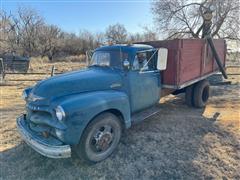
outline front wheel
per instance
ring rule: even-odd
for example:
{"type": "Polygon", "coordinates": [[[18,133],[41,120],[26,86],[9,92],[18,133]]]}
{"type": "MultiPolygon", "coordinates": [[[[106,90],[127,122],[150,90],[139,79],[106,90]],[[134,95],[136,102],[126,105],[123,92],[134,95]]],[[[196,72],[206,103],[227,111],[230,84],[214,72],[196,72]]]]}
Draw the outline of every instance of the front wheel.
{"type": "Polygon", "coordinates": [[[86,161],[90,163],[96,163],[101,161],[110,156],[117,146],[120,140],[122,132],[122,129],[120,121],[118,117],[111,113],[105,113],[98,115],[87,127],[82,136],[79,144],[77,147],[77,154],[86,161]]]}

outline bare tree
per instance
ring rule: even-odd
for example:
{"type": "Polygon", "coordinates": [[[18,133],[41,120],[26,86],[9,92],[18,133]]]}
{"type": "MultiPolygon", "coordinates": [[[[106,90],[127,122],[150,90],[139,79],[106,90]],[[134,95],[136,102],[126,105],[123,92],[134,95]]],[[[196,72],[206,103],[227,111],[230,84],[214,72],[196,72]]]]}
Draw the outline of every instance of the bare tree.
{"type": "Polygon", "coordinates": [[[82,53],[84,53],[88,50],[90,50],[94,48],[95,46],[95,41],[94,34],[86,30],[82,30],[81,32],[80,30],[79,37],[79,38],[81,42],[81,49],[82,53]]]}
{"type": "Polygon", "coordinates": [[[17,44],[22,47],[24,51],[24,55],[31,56],[35,55],[37,53],[38,49],[37,50],[38,43],[38,39],[40,32],[41,27],[44,25],[44,21],[42,17],[38,15],[38,13],[34,10],[33,9],[19,8],[16,16],[13,16],[13,19],[15,31],[17,39],[17,44]]]}
{"type": "Polygon", "coordinates": [[[44,56],[48,56],[50,60],[56,52],[59,47],[60,30],[57,26],[49,25],[45,24],[43,19],[34,9],[19,8],[17,12],[13,16],[13,14],[1,11],[0,16],[1,17],[0,22],[0,37],[1,49],[1,53],[15,53],[27,56],[37,56],[39,55],[44,56]]]}
{"type": "Polygon", "coordinates": [[[156,40],[157,37],[155,32],[146,28],[145,28],[143,33],[128,34],[124,26],[120,24],[111,25],[107,28],[105,32],[93,33],[87,30],[81,30],[78,35],[71,33],[63,32],[59,27],[52,25],[47,24],[41,16],[34,9],[24,8],[19,8],[14,14],[1,11],[0,14],[0,44],[1,46],[0,53],[16,53],[20,55],[31,56],[47,56],[51,60],[55,57],[85,54],[86,51],[94,49],[104,44],[107,40],[116,43],[126,43],[127,41],[136,42],[143,41],[156,40]]]}
{"type": "Polygon", "coordinates": [[[126,42],[127,35],[127,31],[124,26],[124,25],[118,23],[114,25],[110,25],[106,30],[106,36],[107,40],[115,43],[122,43],[126,42]]]}
{"type": "Polygon", "coordinates": [[[148,27],[144,27],[143,38],[144,41],[153,41],[158,39],[157,32],[156,32],[149,28],[148,27]]]}
{"type": "Polygon", "coordinates": [[[0,48],[1,46],[0,52],[1,54],[4,53],[11,51],[12,49],[11,44],[13,43],[9,43],[12,38],[14,35],[12,31],[11,15],[6,13],[5,11],[0,11],[0,48]]]}
{"type": "Polygon", "coordinates": [[[132,43],[137,42],[149,41],[153,41],[158,39],[158,35],[156,31],[153,30],[153,29],[146,26],[143,26],[143,32],[139,33],[133,33],[135,34],[129,33],[128,37],[128,41],[132,43]]]}
{"type": "Polygon", "coordinates": [[[201,29],[203,22],[200,9],[201,7],[206,6],[210,3],[215,4],[215,10],[213,13],[212,36],[222,38],[235,39],[235,40],[240,38],[239,29],[240,22],[239,15],[239,7],[240,9],[239,1],[231,0],[199,0],[194,2],[193,0],[158,0],[153,2],[152,7],[152,11],[155,17],[156,23],[160,31],[164,33],[168,38],[185,37],[192,37],[196,38],[200,37],[201,29]]]}
{"type": "Polygon", "coordinates": [[[106,42],[105,34],[101,32],[97,32],[96,34],[95,32],[95,44],[96,42],[95,46],[98,47],[104,44],[105,40],[106,42]]]}
{"type": "Polygon", "coordinates": [[[142,34],[138,33],[133,33],[135,34],[131,33],[129,34],[127,39],[129,40],[127,41],[131,43],[144,41],[144,38],[142,34]]]}
{"type": "Polygon", "coordinates": [[[62,32],[62,39],[61,37],[62,47],[60,48],[61,54],[64,53],[66,55],[76,55],[81,53],[82,46],[82,42],[81,41],[76,34],[72,33],[68,33],[64,32],[63,34],[62,32]]]}
{"type": "Polygon", "coordinates": [[[58,27],[51,25],[42,25],[39,30],[38,45],[38,49],[41,54],[41,56],[46,56],[50,59],[48,60],[52,60],[54,55],[55,55],[60,47],[60,41],[61,31],[58,27]]]}

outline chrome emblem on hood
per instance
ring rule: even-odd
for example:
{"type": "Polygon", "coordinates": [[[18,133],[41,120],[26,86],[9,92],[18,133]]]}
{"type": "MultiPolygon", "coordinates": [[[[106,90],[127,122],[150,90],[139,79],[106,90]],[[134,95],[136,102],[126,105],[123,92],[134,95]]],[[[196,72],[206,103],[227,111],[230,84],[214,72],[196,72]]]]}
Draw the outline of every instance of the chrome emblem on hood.
{"type": "Polygon", "coordinates": [[[115,83],[111,84],[110,88],[114,89],[115,88],[120,88],[122,85],[119,83],[115,83]]]}
{"type": "Polygon", "coordinates": [[[27,100],[33,102],[35,101],[44,99],[45,98],[35,95],[31,92],[29,95],[29,96],[27,100]]]}

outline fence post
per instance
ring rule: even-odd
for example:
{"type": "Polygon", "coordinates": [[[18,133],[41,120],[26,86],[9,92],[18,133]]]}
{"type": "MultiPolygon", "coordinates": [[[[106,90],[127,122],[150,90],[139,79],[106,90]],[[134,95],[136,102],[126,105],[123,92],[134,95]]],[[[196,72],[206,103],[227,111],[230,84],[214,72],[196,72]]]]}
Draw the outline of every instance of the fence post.
{"type": "Polygon", "coordinates": [[[55,73],[55,66],[53,64],[51,71],[51,75],[52,77],[55,73]]]}
{"type": "Polygon", "coordinates": [[[3,81],[5,77],[5,70],[3,60],[4,59],[0,58],[0,64],[1,68],[0,66],[1,77],[1,81],[3,81]]]}

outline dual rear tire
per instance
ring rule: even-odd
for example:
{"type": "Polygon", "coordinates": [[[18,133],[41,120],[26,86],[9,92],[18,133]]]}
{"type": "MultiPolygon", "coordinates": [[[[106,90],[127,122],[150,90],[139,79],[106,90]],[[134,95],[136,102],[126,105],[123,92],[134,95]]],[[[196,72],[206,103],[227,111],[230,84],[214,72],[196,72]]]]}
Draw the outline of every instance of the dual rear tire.
{"type": "Polygon", "coordinates": [[[191,106],[199,108],[205,107],[210,96],[210,86],[209,81],[205,80],[203,80],[186,88],[185,96],[186,104],[189,106],[191,106]]]}

